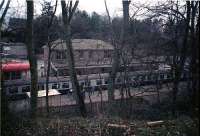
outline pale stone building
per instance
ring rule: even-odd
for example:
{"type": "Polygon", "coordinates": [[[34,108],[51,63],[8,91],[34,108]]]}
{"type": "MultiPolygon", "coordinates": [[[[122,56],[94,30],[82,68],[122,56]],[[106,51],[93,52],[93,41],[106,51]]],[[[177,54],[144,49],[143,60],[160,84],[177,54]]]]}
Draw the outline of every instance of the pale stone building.
{"type": "MultiPolygon", "coordinates": [[[[75,65],[77,72],[78,75],[89,74],[104,73],[108,73],[110,69],[112,61],[113,46],[110,44],[101,40],[89,39],[73,39],[72,42],[73,52],[74,50],[75,65]]],[[[59,39],[53,42],[52,47],[53,48],[51,56],[51,73],[52,75],[61,76],[65,76],[69,75],[68,71],[68,67],[66,55],[66,45],[64,41],[59,39]]],[[[44,45],[43,50],[44,48],[44,53],[45,69],[47,68],[48,51],[48,47],[44,45]]]]}

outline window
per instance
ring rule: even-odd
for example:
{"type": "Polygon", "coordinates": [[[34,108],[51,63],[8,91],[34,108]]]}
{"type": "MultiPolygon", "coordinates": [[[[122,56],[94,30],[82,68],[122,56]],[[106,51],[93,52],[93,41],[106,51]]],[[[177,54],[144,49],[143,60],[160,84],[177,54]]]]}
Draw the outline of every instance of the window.
{"type": "Polygon", "coordinates": [[[23,87],[22,88],[22,92],[30,92],[30,86],[25,86],[23,87]]]}
{"type": "Polygon", "coordinates": [[[153,74],[155,75],[152,75],[152,79],[155,80],[157,80],[157,75],[153,74]]]}
{"type": "Polygon", "coordinates": [[[160,76],[160,80],[163,80],[164,79],[164,75],[162,73],[160,76]]]}
{"type": "Polygon", "coordinates": [[[22,78],[21,77],[21,73],[19,72],[11,72],[11,79],[13,80],[22,78]]]}
{"type": "Polygon", "coordinates": [[[171,78],[171,74],[168,73],[167,75],[167,79],[170,79],[171,78]]]}
{"type": "Polygon", "coordinates": [[[11,87],[10,89],[9,87],[9,92],[10,94],[17,93],[18,93],[18,88],[16,87],[11,87]]]}
{"type": "Polygon", "coordinates": [[[90,60],[93,56],[93,52],[91,51],[89,51],[89,55],[88,56],[90,60]]]}
{"type": "Polygon", "coordinates": [[[4,72],[4,80],[10,80],[10,72],[4,72]]]}
{"type": "Polygon", "coordinates": [[[104,51],[104,58],[110,58],[111,57],[111,53],[108,51],[104,51]]]}
{"type": "Polygon", "coordinates": [[[148,75],[147,78],[148,81],[151,81],[151,75],[148,75]]]}
{"type": "Polygon", "coordinates": [[[102,85],[102,80],[98,80],[96,81],[97,85],[102,85]]]}
{"type": "Polygon", "coordinates": [[[83,51],[79,51],[79,58],[83,58],[84,54],[84,52],[83,51]]]}
{"type": "Polygon", "coordinates": [[[79,85],[83,87],[85,83],[84,81],[80,82],[79,81],[79,85]]]}
{"type": "Polygon", "coordinates": [[[65,52],[62,52],[62,59],[66,59],[67,58],[65,52]]]}
{"type": "Polygon", "coordinates": [[[91,82],[90,81],[86,81],[85,84],[85,85],[89,87],[90,85],[91,87],[91,82]]]}
{"type": "Polygon", "coordinates": [[[63,83],[62,86],[62,88],[69,88],[69,83],[63,83]]]}
{"type": "Polygon", "coordinates": [[[142,76],[140,75],[137,76],[137,77],[140,82],[142,80],[142,76]]]}
{"type": "Polygon", "coordinates": [[[44,90],[44,85],[38,85],[38,90],[44,90]]]}
{"type": "Polygon", "coordinates": [[[138,79],[138,77],[137,76],[133,76],[132,79],[132,81],[137,81],[138,79]]]}
{"type": "Polygon", "coordinates": [[[56,59],[61,59],[62,57],[61,53],[60,52],[56,52],[56,59]]]}
{"type": "Polygon", "coordinates": [[[121,79],[119,78],[117,78],[117,83],[121,83],[121,79]]]}
{"type": "Polygon", "coordinates": [[[104,80],[104,84],[108,84],[108,78],[105,78],[104,80]]]}
{"type": "Polygon", "coordinates": [[[145,75],[141,75],[141,80],[144,81],[145,81],[145,75]]]}
{"type": "Polygon", "coordinates": [[[58,51],[56,53],[56,59],[66,59],[66,54],[64,52],[58,51]]]}
{"type": "Polygon", "coordinates": [[[59,84],[55,83],[56,84],[52,84],[52,89],[58,89],[59,88],[59,84]]]}
{"type": "Polygon", "coordinates": [[[58,69],[58,76],[65,76],[69,75],[68,70],[66,69],[58,69]]]}

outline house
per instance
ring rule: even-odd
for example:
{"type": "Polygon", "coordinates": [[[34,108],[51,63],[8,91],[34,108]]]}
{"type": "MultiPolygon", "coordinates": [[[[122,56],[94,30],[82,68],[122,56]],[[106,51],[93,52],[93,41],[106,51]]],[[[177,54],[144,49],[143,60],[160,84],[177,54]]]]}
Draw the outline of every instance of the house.
{"type": "MultiPolygon", "coordinates": [[[[110,44],[101,40],[91,39],[73,39],[72,41],[72,45],[74,53],[75,62],[75,66],[78,75],[89,74],[104,73],[108,73],[111,66],[112,60],[113,46],[110,44]]],[[[51,73],[52,75],[61,76],[67,76],[69,75],[66,54],[66,45],[64,41],[60,39],[55,41],[52,44],[52,48],[53,48],[51,56],[51,73]]],[[[44,54],[45,70],[45,72],[47,68],[48,52],[48,47],[44,45],[43,50],[44,48],[44,54]]]]}

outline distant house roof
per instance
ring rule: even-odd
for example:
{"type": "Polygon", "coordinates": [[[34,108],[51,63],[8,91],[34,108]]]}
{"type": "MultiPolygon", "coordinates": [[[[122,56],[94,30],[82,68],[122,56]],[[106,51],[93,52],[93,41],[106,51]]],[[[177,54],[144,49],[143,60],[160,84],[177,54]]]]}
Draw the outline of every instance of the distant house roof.
{"type": "MultiPolygon", "coordinates": [[[[72,45],[74,50],[113,50],[113,46],[110,44],[101,40],[91,39],[73,39],[72,41],[72,45]]],[[[53,42],[54,49],[61,50],[66,49],[65,41],[60,39],[57,40],[53,42]]]]}
{"type": "Polygon", "coordinates": [[[27,57],[27,52],[26,45],[23,43],[0,43],[0,45],[2,48],[2,53],[9,54],[9,55],[13,55],[18,58],[22,58],[26,59],[27,57]]]}

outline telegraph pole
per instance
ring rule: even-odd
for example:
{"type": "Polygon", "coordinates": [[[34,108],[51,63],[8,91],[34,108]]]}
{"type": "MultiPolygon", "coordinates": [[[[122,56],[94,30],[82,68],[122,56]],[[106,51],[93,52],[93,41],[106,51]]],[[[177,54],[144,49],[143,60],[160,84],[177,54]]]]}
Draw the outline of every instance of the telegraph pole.
{"type": "Polygon", "coordinates": [[[129,24],[130,26],[129,21],[129,7],[131,0],[122,0],[123,8],[123,22],[124,36],[125,38],[127,36],[129,29],[129,24]]]}

